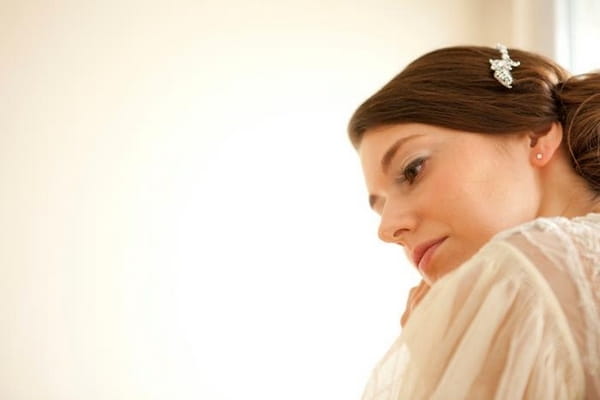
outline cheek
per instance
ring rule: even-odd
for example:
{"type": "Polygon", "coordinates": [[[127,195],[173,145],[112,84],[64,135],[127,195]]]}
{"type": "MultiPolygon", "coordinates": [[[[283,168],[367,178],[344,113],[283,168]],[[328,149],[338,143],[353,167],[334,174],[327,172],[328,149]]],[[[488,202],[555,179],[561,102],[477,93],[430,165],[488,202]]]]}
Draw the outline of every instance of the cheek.
{"type": "Polygon", "coordinates": [[[488,151],[485,156],[481,156],[482,148],[480,152],[464,151],[436,160],[423,183],[417,201],[422,212],[426,213],[428,217],[444,224],[461,237],[482,243],[501,230],[526,221],[534,215],[537,196],[533,188],[535,184],[525,169],[488,151]]]}
{"type": "Polygon", "coordinates": [[[442,214],[446,217],[453,216],[462,217],[465,210],[472,208],[473,199],[481,196],[479,192],[481,189],[481,178],[471,176],[469,169],[465,169],[460,166],[447,168],[437,168],[428,176],[426,192],[421,196],[424,203],[428,204],[431,211],[437,214],[442,214]]]}
{"type": "Polygon", "coordinates": [[[480,162],[475,165],[468,157],[464,157],[458,162],[448,162],[449,168],[437,168],[431,174],[428,180],[426,193],[422,194],[421,198],[422,204],[426,204],[429,215],[448,226],[456,235],[464,240],[476,240],[478,245],[485,238],[491,237],[497,229],[499,211],[507,206],[506,196],[509,190],[505,187],[505,183],[493,174],[498,168],[487,161],[480,162]]]}
{"type": "Polygon", "coordinates": [[[439,187],[445,187],[449,194],[444,200],[453,206],[456,218],[456,226],[477,245],[482,245],[495,234],[507,228],[515,226],[534,218],[539,202],[534,183],[527,175],[527,171],[519,171],[516,166],[493,161],[493,159],[487,162],[481,162],[466,169],[462,168],[454,171],[461,176],[455,175],[445,183],[438,182],[439,187]]]}

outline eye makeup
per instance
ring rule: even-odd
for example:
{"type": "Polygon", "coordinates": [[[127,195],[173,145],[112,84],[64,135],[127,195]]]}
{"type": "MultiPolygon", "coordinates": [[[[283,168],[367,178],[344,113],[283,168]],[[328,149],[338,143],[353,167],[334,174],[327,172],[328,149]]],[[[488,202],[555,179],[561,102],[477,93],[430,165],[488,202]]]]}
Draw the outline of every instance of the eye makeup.
{"type": "Polygon", "coordinates": [[[408,183],[410,185],[414,184],[421,174],[426,162],[427,157],[423,156],[418,156],[407,163],[405,167],[401,168],[400,172],[395,176],[395,181],[400,184],[408,183]]]}

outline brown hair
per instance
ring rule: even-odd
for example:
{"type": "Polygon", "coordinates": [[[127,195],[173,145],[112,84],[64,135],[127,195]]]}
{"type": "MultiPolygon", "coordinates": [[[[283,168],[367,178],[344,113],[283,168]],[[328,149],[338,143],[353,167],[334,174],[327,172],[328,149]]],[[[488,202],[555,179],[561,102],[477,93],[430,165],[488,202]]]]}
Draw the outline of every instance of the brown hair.
{"type": "Polygon", "coordinates": [[[600,194],[600,72],[570,77],[567,71],[552,61],[540,55],[516,49],[509,49],[510,58],[520,62],[520,66],[511,70],[514,80],[512,89],[506,88],[495,79],[488,60],[501,58],[499,51],[493,48],[473,46],[459,46],[439,49],[426,54],[411,63],[387,84],[368,99],[356,110],[349,123],[348,132],[353,144],[357,149],[365,132],[379,126],[412,122],[428,124],[463,131],[494,134],[507,134],[526,131],[543,132],[551,122],[559,121],[565,129],[565,143],[571,156],[574,169],[584,178],[595,193],[600,194]]]}

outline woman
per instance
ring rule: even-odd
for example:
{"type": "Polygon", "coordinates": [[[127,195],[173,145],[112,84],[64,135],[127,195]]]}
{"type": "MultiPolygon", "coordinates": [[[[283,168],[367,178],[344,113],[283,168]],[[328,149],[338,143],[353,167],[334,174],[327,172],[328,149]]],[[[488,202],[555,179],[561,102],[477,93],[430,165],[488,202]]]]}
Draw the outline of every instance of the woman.
{"type": "Polygon", "coordinates": [[[362,399],[600,399],[600,73],[571,77],[564,69],[540,55],[499,46],[495,49],[483,47],[454,47],[437,50],[418,58],[358,108],[349,124],[349,135],[360,156],[372,209],[381,216],[380,239],[401,245],[424,280],[410,295],[402,333],[375,369],[362,399]]]}

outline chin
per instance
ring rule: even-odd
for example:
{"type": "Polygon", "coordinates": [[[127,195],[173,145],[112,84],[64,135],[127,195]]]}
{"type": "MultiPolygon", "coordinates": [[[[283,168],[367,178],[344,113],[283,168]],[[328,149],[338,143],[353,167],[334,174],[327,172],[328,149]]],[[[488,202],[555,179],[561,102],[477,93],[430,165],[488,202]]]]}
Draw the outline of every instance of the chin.
{"type": "Polygon", "coordinates": [[[441,279],[461,266],[465,262],[471,257],[469,256],[467,257],[461,257],[460,259],[450,260],[436,260],[436,262],[431,264],[430,271],[426,274],[422,274],[424,280],[431,285],[440,279],[441,279]]]}

